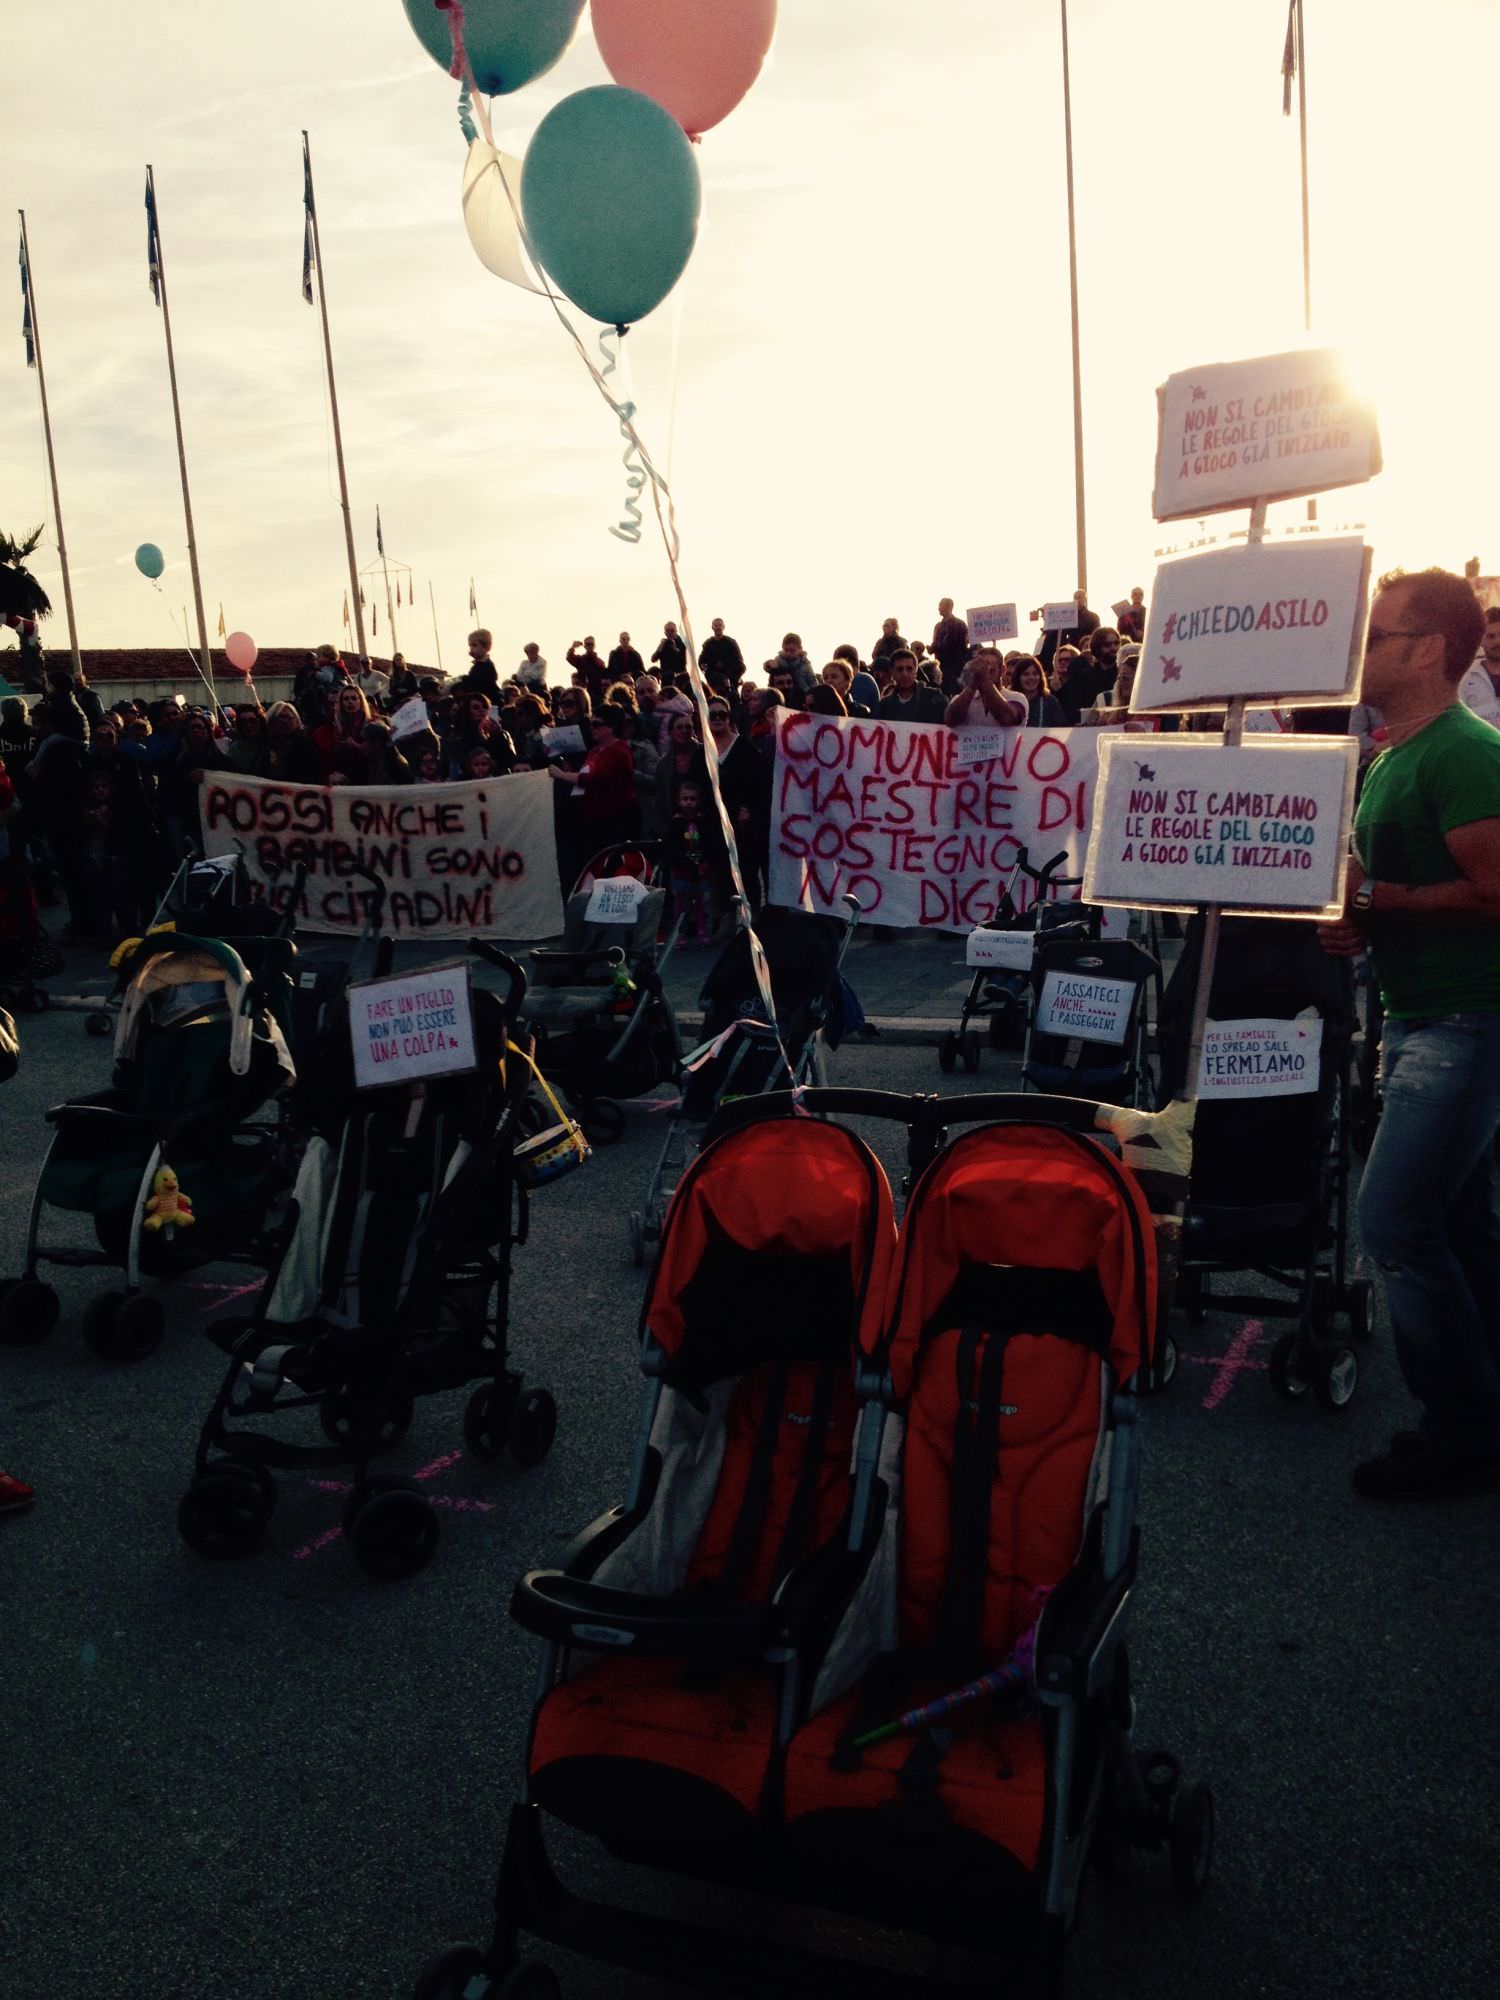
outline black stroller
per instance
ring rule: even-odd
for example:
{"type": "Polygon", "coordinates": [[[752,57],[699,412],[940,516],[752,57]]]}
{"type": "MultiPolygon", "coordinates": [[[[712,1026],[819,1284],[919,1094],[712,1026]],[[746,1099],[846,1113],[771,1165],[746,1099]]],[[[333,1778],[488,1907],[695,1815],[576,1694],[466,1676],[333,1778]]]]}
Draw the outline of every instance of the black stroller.
{"type": "Polygon", "coordinates": [[[556,1409],[546,1389],[527,1389],[508,1361],[508,1300],[512,1245],[525,1239],[528,1148],[518,1143],[517,1113],[535,1073],[516,1024],[526,984],[519,968],[494,947],[477,943],[471,948],[511,980],[506,999],[476,989],[472,995],[478,1070],[429,1082],[419,1092],[400,1084],[349,1094],[341,1124],[309,1144],[296,1190],[297,1220],[251,1319],[222,1322],[215,1335],[230,1353],[228,1370],[198,1440],[194,1476],[177,1516],[184,1541],[205,1557],[253,1554],[263,1541],[277,1494],[270,1469],[354,1467],[342,1532],[359,1564],[375,1578],[407,1577],[429,1562],[439,1538],[439,1517],[417,1481],[370,1473],[371,1459],[405,1437],[417,1397],[480,1382],[464,1412],[464,1439],[475,1456],[533,1466],[545,1456],[555,1435],[556,1409]],[[327,1442],[315,1446],[264,1433],[261,1423],[300,1410],[315,1410],[327,1442]]]}
{"type": "MultiPolygon", "coordinates": [[[[1301,1034],[1316,1072],[1315,1087],[1292,1094],[1271,1093],[1253,1077],[1263,1059],[1253,1053],[1211,1057],[1215,1065],[1236,1064],[1252,1078],[1230,1097],[1200,1096],[1195,1119],[1191,1188],[1183,1230],[1176,1300],[1200,1323],[1208,1306],[1296,1321],[1275,1343],[1268,1362],[1272,1386],[1289,1401],[1312,1394],[1329,1411],[1346,1408],[1356,1391],[1359,1369],[1357,1346],[1333,1333],[1330,1322],[1342,1314],[1356,1344],[1370,1337],[1371,1280],[1350,1274],[1348,1236],[1350,1162],[1348,1111],[1353,1005],[1349,965],[1322,952],[1309,924],[1254,917],[1223,920],[1209,1008],[1209,1030],[1232,1021],[1243,1025],[1246,1050],[1264,1021],[1301,1034]],[[1289,1289],[1294,1296],[1215,1292],[1213,1278],[1246,1270],[1289,1289]]],[[[1181,958],[1168,985],[1161,1022],[1164,1095],[1173,1095],[1183,1082],[1202,941],[1202,918],[1190,923],[1181,958]]]]}
{"type": "Polygon", "coordinates": [[[958,1027],[941,1033],[937,1047],[939,1068],[949,1075],[960,1065],[971,1075],[978,1071],[985,1041],[976,1023],[985,1024],[991,1049],[1021,1048],[1024,1040],[1033,940],[1044,919],[1058,906],[1052,902],[1059,889],[1080,887],[1082,878],[1062,877],[1057,871],[1066,863],[1066,851],[1059,851],[1039,871],[1030,866],[1027,847],[1021,846],[993,917],[972,935],[983,940],[992,932],[1017,938],[1017,947],[1004,964],[994,960],[975,963],[971,982],[962,1005],[958,1027]],[[1035,894],[1024,916],[1018,909],[1013,895],[1017,878],[1024,875],[1035,885],[1035,894]]]}
{"type": "Polygon", "coordinates": [[[599,851],[585,867],[567,900],[562,949],[534,951],[528,1021],[537,1036],[539,1062],[574,1107],[591,1139],[607,1143],[623,1134],[624,1116],[619,1100],[641,1097],[675,1078],[682,1053],[676,1018],[663,983],[662,966],[677,936],[678,924],[667,920],[668,893],[662,876],[660,843],[634,840],[599,851]]]}
{"type": "Polygon", "coordinates": [[[1071,922],[1062,921],[1038,934],[1031,975],[1031,1003],[1023,1055],[1023,1085],[1029,1089],[1139,1107],[1153,1102],[1155,1094],[1149,1066],[1148,995],[1160,985],[1160,961],[1142,945],[1128,938],[1102,938],[1097,934],[1098,912],[1090,912],[1071,922]]]}
{"type": "Polygon", "coordinates": [[[755,931],[764,952],[776,1004],[774,1025],[766,1022],[747,933],[739,931],[712,966],[699,998],[704,1009],[702,1043],[683,1060],[683,1095],[659,1154],[643,1208],[631,1212],[629,1224],[634,1263],[643,1266],[660,1237],[666,1205],[709,1118],[728,1099],[825,1082],[825,1050],[837,1048],[847,1029],[842,966],[861,910],[857,898],[846,895],[847,919],[767,905],[755,920],[755,931]]]}

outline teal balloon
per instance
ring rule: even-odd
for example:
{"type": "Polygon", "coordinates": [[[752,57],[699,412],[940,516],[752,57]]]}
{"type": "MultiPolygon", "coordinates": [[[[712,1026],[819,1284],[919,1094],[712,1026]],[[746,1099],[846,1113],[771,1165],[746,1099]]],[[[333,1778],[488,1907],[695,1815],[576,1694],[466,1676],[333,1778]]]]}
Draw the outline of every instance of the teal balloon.
{"type": "Polygon", "coordinates": [[[153,544],[145,543],[138,547],[135,553],[135,563],[138,570],[142,575],[153,580],[161,577],[165,568],[164,557],[160,548],[153,544]]]}
{"type": "MultiPolygon", "coordinates": [[[[573,40],[585,0],[467,0],[464,9],[464,44],[476,87],[487,96],[512,93],[554,66],[573,40]]],[[[433,0],[403,0],[405,11],[417,38],[445,71],[452,66],[452,37],[448,10],[436,6],[433,0]]]]}
{"type": "Polygon", "coordinates": [[[701,205],[701,184],[694,150],[676,118],[644,94],[608,84],[580,91],[558,103],[539,125],[523,161],[521,206],[531,245],[549,277],[585,314],[608,324],[628,325],[646,316],[671,291],[687,265],[695,243],[701,205]]]}

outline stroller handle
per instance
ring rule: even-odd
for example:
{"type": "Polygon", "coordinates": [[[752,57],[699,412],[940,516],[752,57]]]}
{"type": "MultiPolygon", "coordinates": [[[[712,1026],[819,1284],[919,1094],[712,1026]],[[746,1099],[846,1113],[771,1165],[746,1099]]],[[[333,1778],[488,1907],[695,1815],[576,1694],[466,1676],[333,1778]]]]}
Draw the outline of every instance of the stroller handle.
{"type": "Polygon", "coordinates": [[[502,1005],[508,1021],[514,1023],[519,1016],[527,989],[527,976],[517,961],[499,947],[483,939],[471,939],[469,947],[472,954],[504,974],[510,983],[502,1005]]]}

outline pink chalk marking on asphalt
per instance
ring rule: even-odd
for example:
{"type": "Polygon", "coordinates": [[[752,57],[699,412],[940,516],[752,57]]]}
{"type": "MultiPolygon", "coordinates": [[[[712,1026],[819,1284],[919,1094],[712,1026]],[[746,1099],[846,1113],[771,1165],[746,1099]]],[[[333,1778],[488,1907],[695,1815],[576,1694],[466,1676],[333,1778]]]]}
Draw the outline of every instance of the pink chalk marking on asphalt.
{"type": "Polygon", "coordinates": [[[1216,1369],[1215,1378],[1202,1401],[1202,1408],[1209,1410],[1216,1409],[1231,1392],[1238,1374],[1244,1372],[1265,1372],[1266,1363],[1250,1359],[1251,1350],[1264,1338],[1264,1324],[1259,1320],[1247,1320],[1236,1335],[1223,1355],[1218,1357],[1190,1355],[1185,1357],[1194,1363],[1216,1369]]]}
{"type": "MultiPolygon", "coordinates": [[[[493,1503],[457,1496],[438,1495],[432,1497],[431,1504],[436,1508],[459,1512],[494,1512],[493,1503]]],[[[342,1537],[342,1526],[335,1526],[292,1553],[292,1560],[303,1560],[330,1546],[342,1537]]],[[[460,1450],[455,1450],[411,1475],[415,1481],[429,1481],[462,1461],[466,1455],[460,1450]]],[[[319,1478],[309,1478],[305,1484],[314,1491],[333,1494],[345,1494],[352,1490],[351,1483],[319,1478]]]]}
{"type": "Polygon", "coordinates": [[[209,1293],[217,1296],[226,1303],[261,1289],[263,1280],[258,1278],[235,1286],[227,1285],[220,1281],[191,1281],[188,1288],[201,1292],[209,1293]]]}
{"type": "Polygon", "coordinates": [[[304,1559],[332,1544],[342,1536],[342,1526],[335,1526],[318,1537],[311,1543],[293,1552],[293,1560],[304,1559]]]}
{"type": "Polygon", "coordinates": [[[412,1475],[415,1481],[425,1481],[461,1462],[465,1454],[460,1449],[455,1451],[435,1461],[412,1475]]]}

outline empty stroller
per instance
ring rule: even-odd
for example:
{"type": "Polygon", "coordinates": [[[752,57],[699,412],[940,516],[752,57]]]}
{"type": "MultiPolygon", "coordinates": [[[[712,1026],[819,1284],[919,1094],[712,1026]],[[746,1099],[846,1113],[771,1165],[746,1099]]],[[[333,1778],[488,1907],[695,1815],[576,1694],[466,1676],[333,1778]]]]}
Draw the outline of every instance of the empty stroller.
{"type": "Polygon", "coordinates": [[[1059,889],[1080,886],[1082,878],[1061,877],[1057,872],[1067,860],[1066,851],[1057,852],[1040,870],[1030,867],[1027,848],[1021,845],[994,915],[975,932],[1013,933],[1026,941],[1018,949],[1019,964],[975,963],[971,981],[962,1005],[957,1028],[942,1031],[936,1048],[942,1073],[951,1074],[961,1061],[967,1074],[978,1073],[984,1042],[976,1022],[985,1022],[990,1047],[997,1051],[1020,1046],[1023,1042],[1033,940],[1042,920],[1052,906],[1052,899],[1059,889]],[[1036,888],[1030,906],[1023,916],[1012,895],[1017,877],[1024,874],[1036,888]]]}
{"type": "Polygon", "coordinates": [[[584,869],[566,903],[563,948],[533,952],[528,1022],[537,1035],[539,1061],[574,1106],[591,1138],[604,1142],[619,1138],[625,1123],[619,1100],[643,1096],[674,1077],[682,1054],[676,1019],[660,971],[677,933],[677,923],[667,924],[667,891],[662,877],[659,843],[638,841],[599,851],[584,869]],[[630,884],[625,890],[595,892],[601,884],[630,884]]]}
{"type": "Polygon", "coordinates": [[[727,1099],[824,1081],[824,1051],[838,1046],[845,1030],[846,999],[840,970],[860,913],[858,899],[848,896],[846,920],[767,904],[755,920],[755,931],[764,952],[776,1006],[774,1025],[764,1020],[766,1009],[753,968],[749,936],[742,930],[733,937],[711,969],[701,993],[703,1043],[683,1060],[683,1098],[661,1147],[643,1207],[632,1212],[629,1221],[633,1258],[640,1267],[660,1237],[665,1206],[696,1142],[718,1105],[727,1099]]]}
{"type": "Polygon", "coordinates": [[[370,1474],[370,1458],[404,1438],[417,1397],[480,1382],[465,1410],[464,1439],[476,1456],[533,1465],[545,1456],[555,1435],[556,1407],[545,1389],[526,1389],[507,1359],[510,1246],[524,1238],[526,1198],[516,1116],[534,1073],[514,1026],[526,985],[518,967],[489,945],[473,949],[511,976],[509,995],[471,994],[478,1069],[412,1087],[401,1083],[348,1094],[339,1127],[310,1141],[296,1187],[296,1225],[251,1317],[222,1323],[214,1334],[230,1351],[228,1371],[198,1439],[194,1479],[178,1510],[182,1538],[201,1555],[227,1558],[253,1553],[262,1543],[277,1493],[270,1469],[354,1467],[342,1531],[361,1567],[378,1578],[408,1577],[429,1562],[439,1537],[439,1517],[418,1482],[370,1474]],[[314,1446],[264,1432],[263,1423],[314,1409],[327,1442],[314,1446]]]}
{"type": "Polygon", "coordinates": [[[1143,947],[1128,938],[1106,939],[1090,934],[1092,920],[1064,924],[1038,934],[1031,975],[1032,1001],[1023,1056],[1023,1084],[1031,1089],[1135,1106],[1154,1101],[1155,1090],[1149,1073],[1147,994],[1160,981],[1159,961],[1143,947]]]}
{"type": "MultiPolygon", "coordinates": [[[[1206,1788],[1180,1786],[1175,1760],[1135,1752],[1124,1642],[1135,1574],[1138,1447],[1129,1382],[1149,1365],[1155,1315],[1155,1252],[1145,1200],[1130,1174],[1082,1130],[1094,1107],[1069,1103],[1038,1125],[1034,1099],[962,1100],[962,1115],[1001,1120],[946,1147],[917,1181],[887,1293],[886,1334],[872,1340],[882,1256],[850,1310],[851,1250],[871,1215],[874,1163],[842,1128],[785,1115],[787,1096],[737,1104],[673,1200],[646,1308],[649,1429],[630,1502],[585,1531],[557,1569],[531,1573],[516,1590],[512,1614],[545,1641],[525,1798],[512,1809],[489,1948],[451,1947],[422,1976],[417,2000],[479,2000],[560,1990],[544,1971],[519,1965],[520,1933],[719,1992],[852,1991],[849,1968],[758,1922],[754,1937],[586,1901],[562,1887],[544,1852],[544,1814],[566,1820],[624,1858],[984,1950],[1038,1993],[1057,1991],[1062,1946],[1092,1842],[1106,1830],[1170,1852],[1179,1888],[1196,1895],[1209,1871],[1214,1819],[1206,1788]],[[834,1333],[856,1348],[852,1385],[818,1381],[835,1357],[834,1333]]],[[[931,1105],[877,1093],[809,1090],[802,1105],[931,1125],[931,1105]]],[[[861,1993],[910,1995],[910,1969],[883,1975],[861,1961],[861,1993]]]]}
{"type": "Polygon", "coordinates": [[[287,1180],[277,1125],[263,1115],[295,1080],[285,1035],[293,947],[286,940],[262,939],[262,964],[254,974],[229,943],[162,930],[135,942],[121,968],[126,983],[116,1036],[113,1087],[57,1106],[46,1115],[56,1131],[38,1176],[29,1217],[24,1275],[0,1288],[0,1337],[13,1343],[41,1340],[61,1315],[58,1293],[36,1276],[39,1264],[121,1268],[127,1288],[97,1292],[84,1310],[81,1329],[86,1344],[103,1359],[134,1360],[155,1351],[166,1328],[161,1301],[139,1288],[142,1275],[168,1277],[203,1263],[227,1260],[269,1265],[273,1258],[266,1216],[287,1180]],[[91,1216],[99,1249],[42,1245],[42,1214],[48,1206],[91,1216]]]}
{"type": "MultiPolygon", "coordinates": [[[[1347,1407],[1358,1385],[1358,1344],[1370,1337],[1372,1281],[1350,1273],[1348,1222],[1350,1163],[1348,1107],[1354,1008],[1349,964],[1323,953],[1308,924],[1254,917],[1223,920],[1210,1000],[1209,1032],[1238,1024],[1245,1054],[1215,1057],[1216,1067],[1237,1070],[1232,1095],[1202,1094],[1196,1111],[1191,1182],[1184,1222],[1176,1301],[1198,1322],[1208,1307],[1296,1321],[1271,1349],[1269,1371],[1272,1387],[1290,1401],[1312,1394],[1329,1411],[1347,1407]],[[1253,1051],[1269,1027],[1288,1051],[1295,1038],[1308,1050],[1307,1088],[1288,1094],[1256,1076],[1265,1060],[1253,1051]],[[1214,1277],[1248,1271],[1286,1288],[1293,1295],[1212,1291],[1214,1277]],[[1353,1341],[1340,1338],[1330,1325],[1337,1314],[1346,1317],[1353,1341]]],[[[1181,958],[1169,984],[1162,1016],[1163,1087],[1170,1092],[1183,1080],[1202,941],[1201,918],[1190,925],[1181,958]]]]}

